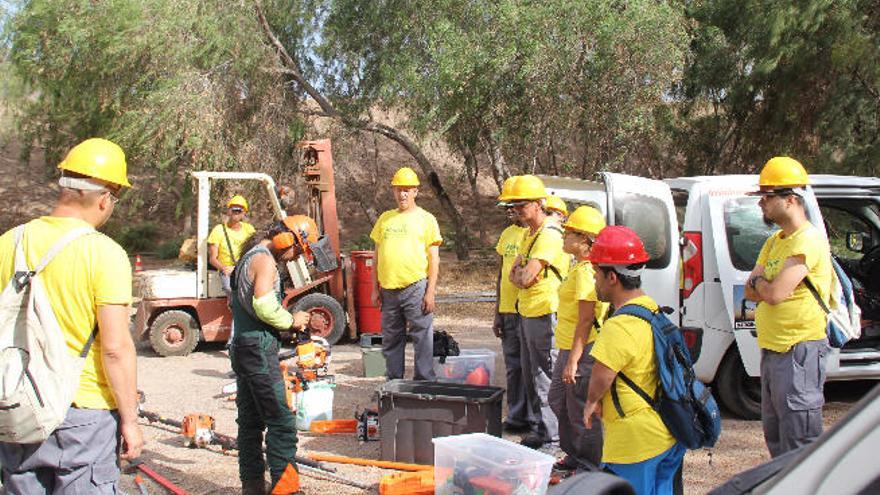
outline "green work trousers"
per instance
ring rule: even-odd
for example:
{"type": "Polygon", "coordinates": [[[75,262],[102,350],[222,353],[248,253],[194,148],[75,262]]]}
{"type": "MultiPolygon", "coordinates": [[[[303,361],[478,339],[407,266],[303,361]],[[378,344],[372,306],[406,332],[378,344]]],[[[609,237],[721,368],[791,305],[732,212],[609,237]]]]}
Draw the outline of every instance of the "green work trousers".
{"type": "Polygon", "coordinates": [[[252,331],[238,326],[230,351],[232,367],[237,376],[237,394],[236,398],[238,431],[239,467],[241,480],[263,479],[267,462],[274,483],[283,473],[288,463],[296,467],[295,458],[298,442],[294,416],[287,404],[285,386],[280,370],[278,357],[279,343],[277,337],[265,330],[252,331]],[[262,447],[264,430],[266,430],[266,461],[264,462],[262,447]]]}

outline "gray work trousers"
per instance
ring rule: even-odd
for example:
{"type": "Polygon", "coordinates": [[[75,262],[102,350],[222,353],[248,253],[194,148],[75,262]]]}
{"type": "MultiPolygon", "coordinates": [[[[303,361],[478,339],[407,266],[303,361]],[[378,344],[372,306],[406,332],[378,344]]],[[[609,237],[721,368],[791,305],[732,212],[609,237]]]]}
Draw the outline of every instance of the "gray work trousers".
{"type": "MultiPolygon", "coordinates": [[[[229,301],[231,301],[231,293],[232,295],[231,282],[230,277],[221,272],[220,271],[219,276],[221,283],[221,287],[226,296],[229,301]]],[[[230,335],[228,341],[227,348],[231,343],[235,334],[235,328],[234,321],[230,321],[230,335]]]]}
{"type": "Polygon", "coordinates": [[[521,316],[517,313],[500,313],[501,319],[502,334],[501,338],[503,354],[506,371],[506,386],[508,410],[507,423],[513,427],[529,427],[538,421],[535,414],[530,408],[527,400],[521,361],[521,316]]]}
{"type": "Polygon", "coordinates": [[[556,324],[556,314],[552,313],[538,317],[522,317],[521,362],[527,397],[531,407],[536,413],[538,420],[532,427],[533,432],[547,442],[558,441],[558,424],[556,416],[550,407],[548,400],[553,368],[558,351],[555,347],[554,331],[556,324]]]}
{"type": "Polygon", "coordinates": [[[22,444],[0,443],[0,461],[4,493],[11,495],[51,494],[56,495],[99,494],[115,494],[120,473],[117,463],[118,431],[118,415],[116,411],[72,408],[68,411],[64,421],[44,442],[36,444],[22,444]]]}
{"type": "Polygon", "coordinates": [[[822,433],[823,427],[822,408],[824,404],[824,394],[823,390],[826,374],[827,357],[830,351],[826,340],[800,342],[784,353],[762,349],[761,371],[762,421],[765,441],[772,458],[813,441],[822,433]]]}
{"type": "Polygon", "coordinates": [[[558,419],[559,443],[561,450],[583,470],[596,471],[600,469],[602,455],[603,435],[600,421],[594,421],[591,429],[586,428],[583,421],[583,415],[587,394],[587,388],[595,359],[589,353],[593,344],[589,344],[585,348],[578,363],[576,384],[567,384],[563,382],[562,375],[570,354],[570,350],[560,350],[554,368],[548,399],[550,406],[558,419]]]}
{"type": "Polygon", "coordinates": [[[401,289],[381,289],[381,318],[383,354],[386,362],[386,376],[388,380],[404,378],[407,325],[413,342],[414,356],[414,380],[436,380],[433,365],[433,314],[423,314],[422,307],[428,280],[423,279],[401,289]]]}

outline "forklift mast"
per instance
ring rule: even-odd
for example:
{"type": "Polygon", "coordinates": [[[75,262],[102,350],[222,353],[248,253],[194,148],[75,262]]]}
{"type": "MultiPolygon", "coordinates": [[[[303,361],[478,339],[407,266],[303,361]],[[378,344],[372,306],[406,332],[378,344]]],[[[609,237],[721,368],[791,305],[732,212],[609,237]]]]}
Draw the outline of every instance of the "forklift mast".
{"type": "MultiPolygon", "coordinates": [[[[340,256],[339,230],[331,141],[326,139],[311,141],[304,141],[298,144],[303,150],[302,172],[307,188],[307,215],[315,219],[319,229],[328,238],[338,260],[340,256]]],[[[344,275],[342,269],[336,269],[328,281],[330,295],[340,301],[344,301],[344,275]]]]}

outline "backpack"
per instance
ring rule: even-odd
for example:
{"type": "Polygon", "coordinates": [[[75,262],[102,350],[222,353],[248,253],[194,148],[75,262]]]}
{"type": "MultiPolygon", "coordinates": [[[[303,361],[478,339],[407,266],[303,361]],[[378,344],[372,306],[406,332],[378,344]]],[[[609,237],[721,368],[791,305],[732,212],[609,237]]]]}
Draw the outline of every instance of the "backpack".
{"type": "Polygon", "coordinates": [[[446,331],[440,330],[433,330],[433,357],[439,357],[440,364],[445,364],[447,356],[460,356],[460,349],[458,343],[446,331]]]}
{"type": "MultiPolygon", "coordinates": [[[[714,446],[720,435],[721,425],[720,411],[710,389],[696,378],[689,352],[678,327],[667,318],[663,311],[653,312],[642,306],[629,304],[618,309],[614,315],[629,315],[637,317],[649,323],[653,334],[655,359],[659,376],[659,386],[653,398],[623,373],[618,373],[618,377],[658,412],[663,422],[675,439],[688,449],[694,449],[714,446]]],[[[612,400],[617,411],[621,418],[625,416],[620,404],[615,383],[611,387],[612,400]]]]}
{"type": "Polygon", "coordinates": [[[0,295],[0,442],[21,444],[42,442],[62,423],[75,397],[86,356],[96,336],[97,325],[78,357],[69,355],[64,336],[48,299],[40,276],[43,270],[54,257],[74,240],[84,235],[95,233],[94,229],[86,227],[75,229],[62,236],[48,251],[32,271],[27,265],[22,243],[25,226],[21,225],[14,230],[14,274],[0,295]]]}
{"type": "Polygon", "coordinates": [[[827,316],[826,332],[829,345],[835,348],[841,348],[851,340],[858,339],[861,335],[861,310],[855,302],[852,282],[835,259],[831,256],[831,262],[833,269],[830,296],[830,308],[820,296],[815,286],[808,277],[804,277],[804,283],[827,316]]]}

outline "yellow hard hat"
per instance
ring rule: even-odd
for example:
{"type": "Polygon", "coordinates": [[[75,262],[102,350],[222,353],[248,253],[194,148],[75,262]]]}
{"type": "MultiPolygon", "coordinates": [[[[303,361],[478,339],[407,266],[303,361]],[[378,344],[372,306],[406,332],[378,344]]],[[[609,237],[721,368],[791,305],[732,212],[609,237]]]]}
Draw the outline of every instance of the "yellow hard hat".
{"type": "Polygon", "coordinates": [[[420,182],[418,177],[414,170],[409,167],[402,167],[396,171],[392,179],[391,184],[392,186],[407,187],[416,187],[420,185],[420,182]]]}
{"type": "Polygon", "coordinates": [[[125,187],[132,187],[127,178],[127,166],[124,152],[120,146],[108,140],[100,138],[90,138],[71,148],[65,158],[58,166],[59,170],[73,172],[88,177],[125,187]]]}
{"type": "Polygon", "coordinates": [[[602,213],[594,207],[584,205],[576,208],[571,214],[563,225],[563,228],[577,231],[583,233],[597,235],[606,225],[605,219],[602,213]]]}
{"type": "Polygon", "coordinates": [[[802,187],[807,185],[809,181],[807,173],[801,163],[794,159],[786,156],[780,156],[769,159],[764,166],[760,174],[759,183],[760,187],[787,188],[802,187]]]}
{"type": "Polygon", "coordinates": [[[517,181],[519,176],[513,176],[506,178],[502,185],[501,192],[498,198],[499,203],[504,203],[507,201],[510,194],[516,181],[517,181]]]}
{"type": "Polygon", "coordinates": [[[560,212],[565,216],[569,215],[568,214],[567,206],[563,200],[557,196],[553,195],[548,195],[545,206],[546,209],[551,209],[560,212]]]}
{"type": "Polygon", "coordinates": [[[507,199],[509,201],[521,201],[545,199],[547,196],[544,184],[541,179],[533,175],[521,175],[514,183],[511,187],[511,191],[507,199]]]}
{"type": "Polygon", "coordinates": [[[249,205],[247,201],[243,196],[239,195],[234,195],[228,202],[226,206],[229,208],[233,206],[239,206],[243,208],[245,212],[249,211],[249,205]]]}

